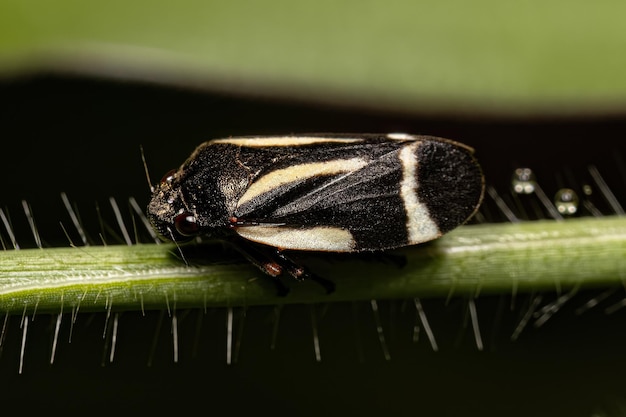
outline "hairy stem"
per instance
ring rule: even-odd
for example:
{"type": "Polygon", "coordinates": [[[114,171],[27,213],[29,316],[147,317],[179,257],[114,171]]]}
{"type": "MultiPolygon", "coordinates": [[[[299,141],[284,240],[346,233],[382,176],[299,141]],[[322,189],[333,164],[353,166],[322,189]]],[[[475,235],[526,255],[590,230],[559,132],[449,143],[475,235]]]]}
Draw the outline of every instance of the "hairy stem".
{"type": "Polygon", "coordinates": [[[132,310],[162,308],[251,305],[459,295],[474,296],[480,293],[510,293],[540,290],[560,290],[621,285],[626,265],[623,260],[626,253],[626,217],[611,216],[602,218],[580,218],[561,221],[542,221],[464,226],[432,243],[393,251],[386,255],[342,256],[331,254],[304,254],[303,260],[313,271],[335,282],[337,290],[328,296],[321,287],[312,282],[286,282],[293,290],[285,297],[278,297],[272,282],[254,268],[217,245],[202,245],[185,250],[185,260],[181,259],[179,250],[173,245],[142,244],[129,246],[106,246],[13,250],[0,252],[0,310],[11,314],[38,311],[73,311],[132,310]]]}

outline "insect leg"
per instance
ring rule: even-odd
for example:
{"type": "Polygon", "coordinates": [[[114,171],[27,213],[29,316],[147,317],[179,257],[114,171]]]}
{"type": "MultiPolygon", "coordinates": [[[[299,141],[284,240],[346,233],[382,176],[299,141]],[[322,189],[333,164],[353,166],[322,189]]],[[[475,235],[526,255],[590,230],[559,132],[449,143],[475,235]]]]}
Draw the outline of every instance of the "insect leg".
{"type": "Polygon", "coordinates": [[[329,280],[321,277],[309,271],[289,258],[281,249],[274,249],[274,255],[276,258],[289,274],[299,281],[303,281],[309,279],[317,283],[323,287],[328,294],[334,292],[335,288],[335,284],[329,280]]]}
{"type": "Polygon", "coordinates": [[[335,284],[331,281],[321,277],[311,272],[287,256],[282,250],[268,246],[256,244],[242,239],[231,239],[229,243],[237,250],[250,262],[257,267],[263,272],[273,278],[277,288],[278,295],[285,296],[289,291],[289,289],[280,278],[286,273],[290,275],[298,281],[311,280],[322,286],[328,294],[334,292],[335,288],[335,284]]]}
{"type": "Polygon", "coordinates": [[[282,281],[281,276],[283,275],[284,269],[278,262],[272,259],[257,246],[238,239],[230,241],[231,245],[247,259],[252,264],[258,268],[267,275],[271,277],[276,287],[278,297],[279,296],[286,296],[290,290],[288,286],[282,281]]]}

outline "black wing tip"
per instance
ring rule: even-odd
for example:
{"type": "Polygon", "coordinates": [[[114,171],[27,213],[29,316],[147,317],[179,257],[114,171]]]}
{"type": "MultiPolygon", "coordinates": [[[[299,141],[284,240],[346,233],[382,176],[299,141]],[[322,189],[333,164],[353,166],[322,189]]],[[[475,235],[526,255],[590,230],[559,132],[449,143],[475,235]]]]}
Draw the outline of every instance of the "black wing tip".
{"type": "Polygon", "coordinates": [[[418,150],[418,198],[427,206],[431,218],[437,225],[443,234],[467,222],[478,209],[483,199],[485,183],[482,169],[473,154],[473,149],[466,146],[458,146],[455,142],[425,141],[420,146],[418,150]]]}

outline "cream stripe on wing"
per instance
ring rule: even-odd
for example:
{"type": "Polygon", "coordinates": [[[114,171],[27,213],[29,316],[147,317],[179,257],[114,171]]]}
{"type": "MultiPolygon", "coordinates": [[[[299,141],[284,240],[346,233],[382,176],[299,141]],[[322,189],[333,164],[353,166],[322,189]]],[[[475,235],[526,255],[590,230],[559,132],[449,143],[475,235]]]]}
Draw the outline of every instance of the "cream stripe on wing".
{"type": "Polygon", "coordinates": [[[349,231],[339,228],[323,226],[305,229],[270,226],[249,226],[236,228],[236,232],[242,237],[255,242],[262,243],[279,248],[299,250],[324,251],[349,252],[354,251],[355,247],[355,242],[353,236],[349,231]]]}
{"type": "Polygon", "coordinates": [[[420,142],[405,146],[399,153],[399,157],[402,168],[402,179],[400,191],[401,197],[404,204],[407,220],[406,224],[409,244],[414,244],[424,242],[433,239],[441,235],[436,224],[433,222],[426,206],[420,202],[417,196],[417,190],[419,186],[417,174],[417,166],[419,162],[416,155],[420,142]]]}
{"type": "Polygon", "coordinates": [[[261,194],[271,191],[283,185],[300,181],[319,176],[331,175],[355,171],[364,167],[368,163],[365,159],[359,158],[354,158],[350,159],[340,159],[323,162],[319,162],[300,164],[281,169],[276,170],[260,177],[254,182],[249,187],[238,202],[238,207],[250,201],[261,194]]]}
{"type": "Polygon", "coordinates": [[[216,144],[214,143],[230,144],[247,147],[259,147],[282,146],[293,146],[314,144],[318,143],[347,142],[359,142],[363,140],[359,138],[339,138],[295,136],[278,136],[274,137],[244,138],[229,138],[212,140],[211,143],[216,144]]]}
{"type": "Polygon", "coordinates": [[[403,133],[390,133],[386,135],[388,139],[395,140],[403,141],[412,140],[417,140],[418,138],[414,135],[403,133]]]}

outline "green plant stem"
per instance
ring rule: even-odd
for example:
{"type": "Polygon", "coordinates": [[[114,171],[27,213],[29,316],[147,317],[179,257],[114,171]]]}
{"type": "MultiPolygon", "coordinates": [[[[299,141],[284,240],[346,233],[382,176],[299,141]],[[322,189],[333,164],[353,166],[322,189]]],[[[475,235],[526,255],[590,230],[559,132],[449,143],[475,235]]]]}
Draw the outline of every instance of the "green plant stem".
{"type": "Polygon", "coordinates": [[[391,252],[392,257],[406,258],[406,264],[401,266],[384,257],[368,256],[306,255],[311,268],[319,274],[335,282],[337,290],[328,296],[316,283],[287,282],[293,291],[285,297],[277,296],[272,282],[251,266],[241,261],[196,264],[196,258],[188,258],[189,267],[180,258],[175,245],[140,244],[131,246],[113,246],[12,250],[0,253],[0,311],[18,314],[33,312],[128,310],[222,306],[233,306],[441,296],[475,296],[479,293],[511,293],[544,290],[567,290],[621,285],[626,267],[626,217],[583,218],[560,221],[542,221],[464,226],[434,242],[391,252]]]}

